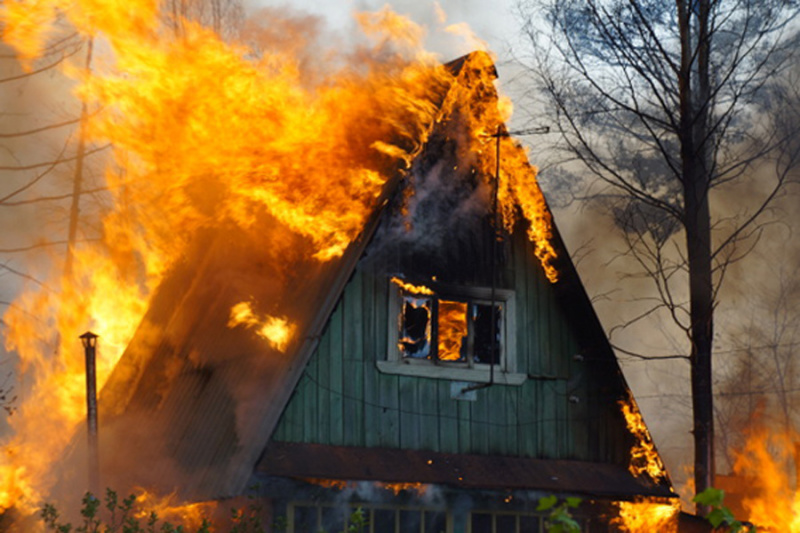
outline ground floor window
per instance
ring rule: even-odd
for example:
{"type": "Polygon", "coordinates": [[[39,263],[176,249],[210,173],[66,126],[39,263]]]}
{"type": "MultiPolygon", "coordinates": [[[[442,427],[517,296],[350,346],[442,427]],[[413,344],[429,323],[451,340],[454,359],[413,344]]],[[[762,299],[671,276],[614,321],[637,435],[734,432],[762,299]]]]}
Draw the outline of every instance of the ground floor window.
{"type": "Polygon", "coordinates": [[[470,513],[469,526],[467,533],[540,533],[544,532],[544,520],[542,516],[534,514],[510,512],[492,512],[488,511],[482,512],[475,511],[470,513]]]}
{"type": "Polygon", "coordinates": [[[363,525],[362,533],[452,533],[451,519],[445,509],[349,503],[340,506],[308,503],[291,503],[287,510],[287,533],[340,533],[356,522],[362,521],[363,525]]]}

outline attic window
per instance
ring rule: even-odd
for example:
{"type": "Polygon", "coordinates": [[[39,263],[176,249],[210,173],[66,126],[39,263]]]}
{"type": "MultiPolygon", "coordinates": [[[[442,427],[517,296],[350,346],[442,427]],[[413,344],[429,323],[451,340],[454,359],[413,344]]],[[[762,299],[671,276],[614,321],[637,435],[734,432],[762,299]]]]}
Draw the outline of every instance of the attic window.
{"type": "Polygon", "coordinates": [[[448,362],[497,364],[500,359],[503,337],[503,314],[504,302],[495,301],[494,306],[495,327],[493,332],[492,323],[492,302],[468,298],[438,298],[434,296],[421,296],[413,294],[404,294],[399,325],[400,334],[398,348],[403,358],[424,359],[448,362]],[[496,338],[492,343],[492,332],[496,338]]]}
{"type": "Polygon", "coordinates": [[[395,277],[390,281],[389,340],[388,354],[385,361],[379,361],[379,369],[385,372],[466,381],[487,381],[497,375],[499,383],[521,383],[525,379],[524,375],[511,375],[515,369],[513,345],[513,291],[480,287],[450,286],[436,283],[424,284],[412,284],[395,277]]]}

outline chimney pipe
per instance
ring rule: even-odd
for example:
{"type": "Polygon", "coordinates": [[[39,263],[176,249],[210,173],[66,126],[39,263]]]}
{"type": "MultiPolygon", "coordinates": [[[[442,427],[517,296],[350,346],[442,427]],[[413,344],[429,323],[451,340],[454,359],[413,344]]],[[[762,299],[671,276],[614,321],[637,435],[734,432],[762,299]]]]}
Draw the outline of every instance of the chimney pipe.
{"type": "Polygon", "coordinates": [[[96,347],[98,335],[88,331],[80,336],[85,352],[86,382],[87,414],[88,444],[88,468],[89,490],[96,498],[100,498],[99,489],[98,426],[96,379],[96,347]]]}

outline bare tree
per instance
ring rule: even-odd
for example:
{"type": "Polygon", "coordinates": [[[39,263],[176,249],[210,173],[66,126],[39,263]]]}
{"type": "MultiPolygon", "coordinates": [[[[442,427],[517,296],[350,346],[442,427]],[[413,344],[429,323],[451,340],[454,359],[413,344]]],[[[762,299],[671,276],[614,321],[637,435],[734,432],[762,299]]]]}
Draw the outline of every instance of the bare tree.
{"type": "Polygon", "coordinates": [[[778,81],[797,56],[795,26],[799,6],[782,0],[626,0],[523,0],[518,9],[533,51],[527,62],[544,105],[540,109],[557,127],[565,160],[595,181],[583,199],[601,199],[611,210],[628,243],[627,251],[656,288],[652,304],[637,320],[664,311],[686,337],[686,352],[666,355],[686,359],[690,366],[693,415],[695,488],[699,492],[713,484],[714,417],[712,389],[712,350],[714,313],[721,284],[730,265],[744,257],[757,241],[771,202],[782,193],[799,156],[791,135],[769,112],[782,112],[787,102],[786,88],[778,81]],[[736,209],[715,210],[714,193],[733,189],[746,182],[759,193],[741,197],[736,209]]]}

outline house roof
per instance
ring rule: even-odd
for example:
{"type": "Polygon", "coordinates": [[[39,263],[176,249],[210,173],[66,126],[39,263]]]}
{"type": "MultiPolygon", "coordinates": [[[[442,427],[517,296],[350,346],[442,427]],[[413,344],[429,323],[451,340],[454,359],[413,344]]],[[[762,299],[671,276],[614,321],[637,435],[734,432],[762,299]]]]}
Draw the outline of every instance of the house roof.
{"type": "MultiPolygon", "coordinates": [[[[100,396],[100,456],[104,485],[117,487],[135,484],[178,491],[183,498],[202,500],[242,494],[257,464],[262,471],[282,475],[308,471],[309,464],[331,469],[331,477],[370,479],[357,464],[358,450],[336,449],[342,463],[325,467],[312,446],[292,449],[270,447],[259,461],[280,416],[320,338],[330,316],[404,175],[399,169],[386,186],[364,228],[340,258],[322,264],[306,253],[308,244],[298,237],[291,242],[270,242],[267,237],[233,227],[212,229],[199,236],[183,262],[170,272],[154,296],[137,333],[106,384],[100,396]],[[278,312],[301,318],[294,341],[283,354],[246,329],[227,327],[231,307],[242,301],[256,301],[262,312],[278,312]],[[283,459],[271,463],[277,449],[283,459]],[[282,263],[281,254],[293,253],[282,263]]],[[[463,464],[477,472],[467,483],[497,485],[489,479],[500,465],[518,473],[507,473],[504,485],[557,490],[575,488],[575,483],[560,484],[543,474],[557,468],[578,480],[605,479],[595,494],[623,495],[648,494],[662,490],[643,486],[614,466],[591,465],[583,470],[570,462],[476,458],[471,456],[460,459],[448,456],[444,464],[463,464]],[[519,476],[526,471],[527,481],[519,476]]],[[[571,319],[596,357],[607,361],[619,378],[615,384],[617,396],[626,395],[626,387],[609,344],[595,342],[606,338],[559,236],[554,230],[560,276],[556,289],[559,296],[571,302],[571,319]]],[[[417,469],[421,481],[449,483],[454,471],[417,469]]],[[[374,452],[370,452],[376,473],[387,462],[374,452]]],[[[462,58],[449,66],[458,75],[466,61],[462,58]]],[[[390,453],[413,456],[418,460],[418,454],[396,450],[390,453]]]]}
{"type": "Polygon", "coordinates": [[[464,489],[532,490],[554,493],[567,493],[626,500],[632,496],[674,497],[667,486],[654,485],[631,476],[625,468],[615,464],[568,460],[559,460],[487,455],[440,453],[422,450],[331,446],[315,444],[271,442],[256,466],[256,473],[274,476],[359,481],[377,481],[389,483],[412,483],[441,484],[464,489]]]}

